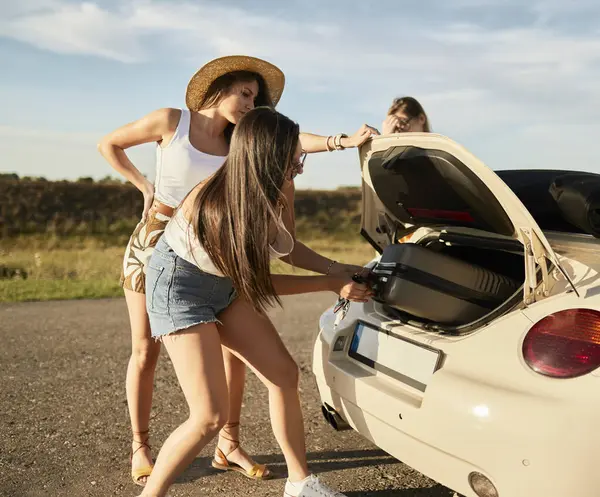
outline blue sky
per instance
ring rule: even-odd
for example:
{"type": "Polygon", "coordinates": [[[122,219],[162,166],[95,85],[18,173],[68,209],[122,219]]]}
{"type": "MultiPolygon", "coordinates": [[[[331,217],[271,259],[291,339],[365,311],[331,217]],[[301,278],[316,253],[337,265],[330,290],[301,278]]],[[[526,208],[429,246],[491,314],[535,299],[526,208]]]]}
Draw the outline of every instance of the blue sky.
{"type": "MultiPolygon", "coordinates": [[[[600,132],[600,7],[598,0],[529,0],[423,0],[419,2],[311,0],[244,2],[228,0],[113,0],[89,2],[70,0],[22,0],[3,4],[0,22],[0,151],[0,171],[58,179],[86,176],[100,178],[113,173],[94,148],[101,135],[158,107],[183,107],[186,83],[197,68],[214,57],[242,53],[266,58],[283,68],[288,82],[278,109],[300,123],[302,130],[322,134],[351,133],[365,121],[379,128],[392,98],[409,94],[418,98],[428,112],[434,131],[449,136],[468,148],[493,169],[530,168],[563,168],[600,172],[600,160],[595,148],[600,132]]],[[[360,183],[356,150],[310,156],[298,188],[332,188],[360,183]]],[[[133,162],[151,178],[154,174],[154,146],[145,145],[130,151],[133,162]]]]}

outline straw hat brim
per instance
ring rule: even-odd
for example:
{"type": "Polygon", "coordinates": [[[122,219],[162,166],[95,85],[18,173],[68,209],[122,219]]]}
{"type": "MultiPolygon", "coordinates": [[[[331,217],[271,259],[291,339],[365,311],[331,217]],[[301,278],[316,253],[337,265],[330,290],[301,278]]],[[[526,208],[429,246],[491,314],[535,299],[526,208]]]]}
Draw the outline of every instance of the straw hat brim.
{"type": "Polygon", "coordinates": [[[186,93],[186,104],[189,109],[193,111],[199,110],[201,104],[210,86],[217,78],[231,72],[238,71],[248,71],[258,73],[264,80],[271,99],[275,106],[280,99],[284,89],[285,83],[285,77],[282,71],[274,65],[264,60],[248,56],[241,56],[227,56],[215,59],[209,62],[199,69],[192,77],[188,85],[186,93]]]}

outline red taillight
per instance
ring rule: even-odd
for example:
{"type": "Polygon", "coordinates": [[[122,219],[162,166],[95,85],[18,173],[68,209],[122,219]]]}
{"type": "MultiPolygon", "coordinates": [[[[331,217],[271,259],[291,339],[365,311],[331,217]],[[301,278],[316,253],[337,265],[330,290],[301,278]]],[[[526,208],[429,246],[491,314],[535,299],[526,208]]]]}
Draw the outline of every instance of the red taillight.
{"type": "Polygon", "coordinates": [[[534,325],[526,335],[523,345],[523,355],[526,363],[535,371],[541,374],[557,378],[572,378],[586,374],[600,367],[600,312],[588,309],[570,309],[558,312],[546,317],[534,325]]]}

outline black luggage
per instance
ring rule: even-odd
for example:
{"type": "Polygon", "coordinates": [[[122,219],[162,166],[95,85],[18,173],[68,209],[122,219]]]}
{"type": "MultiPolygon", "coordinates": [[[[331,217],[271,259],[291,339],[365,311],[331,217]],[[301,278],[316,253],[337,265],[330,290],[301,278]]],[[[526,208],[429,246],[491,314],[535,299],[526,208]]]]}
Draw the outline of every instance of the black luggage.
{"type": "Polygon", "coordinates": [[[384,250],[380,261],[373,269],[370,277],[375,293],[374,300],[385,304],[416,317],[441,324],[454,325],[465,324],[481,317],[497,307],[511,296],[520,287],[517,282],[489,270],[412,243],[388,245],[384,250]]]}

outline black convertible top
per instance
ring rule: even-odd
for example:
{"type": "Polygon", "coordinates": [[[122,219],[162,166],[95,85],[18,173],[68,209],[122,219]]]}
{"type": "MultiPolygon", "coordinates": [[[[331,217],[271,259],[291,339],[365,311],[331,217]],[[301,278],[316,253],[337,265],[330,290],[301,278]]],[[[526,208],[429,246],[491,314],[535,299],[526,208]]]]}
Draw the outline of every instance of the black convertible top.
{"type": "Polygon", "coordinates": [[[600,174],[576,171],[558,170],[501,170],[495,172],[514,192],[532,215],[542,230],[586,234],[595,234],[577,226],[566,220],[550,190],[556,179],[568,175],[589,175],[592,181],[600,185],[600,174]]]}

